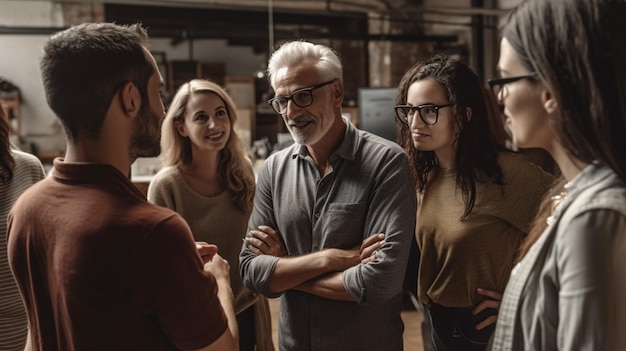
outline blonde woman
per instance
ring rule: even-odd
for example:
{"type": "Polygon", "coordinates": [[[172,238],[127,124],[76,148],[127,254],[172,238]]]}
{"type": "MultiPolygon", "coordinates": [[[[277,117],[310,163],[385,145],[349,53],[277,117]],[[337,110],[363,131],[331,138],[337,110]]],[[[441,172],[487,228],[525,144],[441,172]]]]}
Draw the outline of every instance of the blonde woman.
{"type": "Polygon", "coordinates": [[[272,350],[270,314],[266,299],[255,295],[244,286],[238,271],[238,259],[251,211],[255,188],[255,181],[251,164],[244,152],[238,135],[235,129],[237,114],[234,102],[220,86],[207,80],[194,79],[180,87],[175,96],[163,123],[161,140],[163,168],[155,175],[148,189],[148,201],[174,210],[183,217],[191,227],[195,240],[218,245],[220,255],[230,263],[230,276],[240,334],[240,350],[247,350],[272,350]]]}

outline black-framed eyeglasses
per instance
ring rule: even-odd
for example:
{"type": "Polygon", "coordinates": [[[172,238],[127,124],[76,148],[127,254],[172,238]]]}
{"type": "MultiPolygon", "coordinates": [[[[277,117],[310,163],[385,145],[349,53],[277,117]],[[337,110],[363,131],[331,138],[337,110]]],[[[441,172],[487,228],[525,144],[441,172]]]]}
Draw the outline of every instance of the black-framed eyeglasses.
{"type": "Polygon", "coordinates": [[[334,80],[327,81],[314,86],[301,89],[295,91],[288,96],[276,96],[268,101],[268,104],[279,114],[285,114],[287,111],[287,107],[289,100],[292,100],[295,105],[302,108],[312,105],[313,101],[313,90],[317,89],[330,84],[334,82],[337,79],[332,79],[334,80]]]}
{"type": "Polygon", "coordinates": [[[419,106],[405,105],[398,105],[394,107],[396,113],[396,117],[403,123],[410,126],[414,118],[416,110],[418,112],[421,120],[427,125],[433,125],[437,123],[438,119],[438,113],[439,109],[451,106],[448,104],[439,105],[433,104],[424,104],[419,106]]]}
{"type": "Polygon", "coordinates": [[[512,77],[493,79],[489,79],[488,83],[498,103],[501,104],[505,97],[507,92],[504,89],[507,84],[515,82],[524,79],[529,79],[533,80],[538,77],[537,73],[533,72],[525,75],[521,75],[512,77]]]}

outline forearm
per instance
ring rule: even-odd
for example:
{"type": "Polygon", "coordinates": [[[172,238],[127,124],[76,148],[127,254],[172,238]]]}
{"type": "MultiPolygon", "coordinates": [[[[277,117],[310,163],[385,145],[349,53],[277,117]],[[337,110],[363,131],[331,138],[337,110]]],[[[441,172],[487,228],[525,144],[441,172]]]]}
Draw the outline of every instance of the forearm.
{"type": "Polygon", "coordinates": [[[356,301],[345,289],[342,280],[342,272],[334,272],[336,273],[331,273],[309,280],[293,289],[328,299],[346,301],[356,301]]]}
{"type": "Polygon", "coordinates": [[[302,256],[292,257],[286,257],[280,258],[269,281],[267,290],[271,293],[279,293],[291,289],[304,283],[305,282],[328,272],[327,261],[321,251],[302,256]]]}
{"type": "Polygon", "coordinates": [[[226,333],[230,337],[226,338],[230,346],[231,344],[233,348],[238,349],[239,337],[239,333],[238,326],[234,309],[234,298],[232,290],[229,281],[224,279],[217,280],[218,288],[217,296],[220,301],[223,310],[226,317],[228,321],[228,327],[226,333]]]}
{"type": "Polygon", "coordinates": [[[301,256],[280,258],[272,275],[268,284],[268,291],[271,293],[276,293],[296,288],[306,282],[330,272],[339,272],[360,262],[358,252],[336,249],[327,249],[301,256]]]}

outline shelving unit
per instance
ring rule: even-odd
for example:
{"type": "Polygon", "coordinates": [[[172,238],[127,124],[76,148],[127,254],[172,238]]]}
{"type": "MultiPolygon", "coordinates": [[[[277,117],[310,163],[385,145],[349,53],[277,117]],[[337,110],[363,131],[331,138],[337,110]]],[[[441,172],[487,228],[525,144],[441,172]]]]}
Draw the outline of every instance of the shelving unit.
{"type": "Polygon", "coordinates": [[[168,76],[167,81],[169,93],[173,96],[178,88],[184,83],[192,79],[199,78],[208,79],[224,87],[225,79],[225,64],[221,62],[209,62],[187,61],[170,61],[168,64],[168,76]]]}
{"type": "Polygon", "coordinates": [[[248,147],[251,145],[252,141],[256,139],[256,131],[257,129],[255,91],[254,78],[245,76],[226,76],[224,80],[224,87],[231,97],[237,107],[237,111],[238,119],[237,124],[242,138],[248,147]]]}

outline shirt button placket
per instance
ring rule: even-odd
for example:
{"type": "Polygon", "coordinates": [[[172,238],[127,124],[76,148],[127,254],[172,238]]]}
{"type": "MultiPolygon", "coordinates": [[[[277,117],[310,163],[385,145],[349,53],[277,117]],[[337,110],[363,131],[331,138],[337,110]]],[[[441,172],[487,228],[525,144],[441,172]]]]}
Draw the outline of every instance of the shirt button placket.
{"type": "MultiPolygon", "coordinates": [[[[319,227],[319,224],[317,223],[320,217],[320,213],[319,212],[315,212],[313,216],[314,218],[313,224],[314,230],[319,227]]],[[[314,236],[313,239],[313,248],[312,246],[313,251],[315,251],[319,250],[319,244],[320,238],[314,236]]]]}

